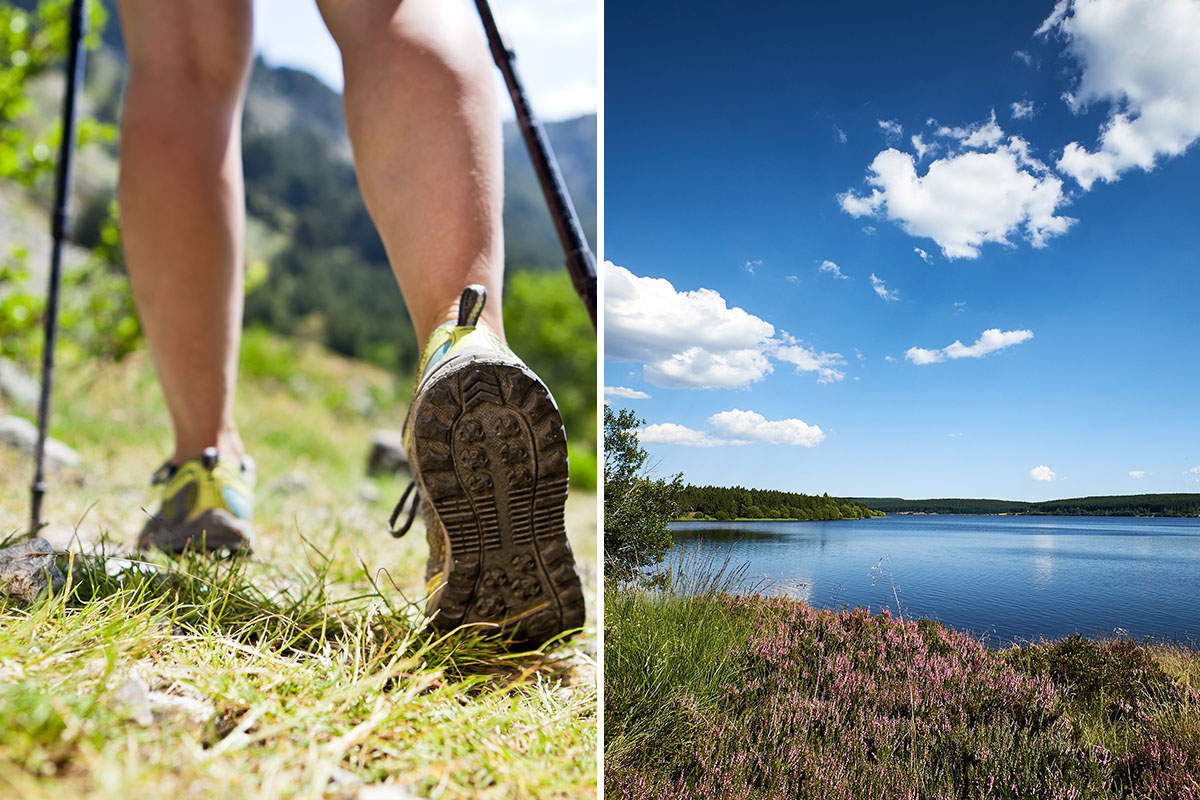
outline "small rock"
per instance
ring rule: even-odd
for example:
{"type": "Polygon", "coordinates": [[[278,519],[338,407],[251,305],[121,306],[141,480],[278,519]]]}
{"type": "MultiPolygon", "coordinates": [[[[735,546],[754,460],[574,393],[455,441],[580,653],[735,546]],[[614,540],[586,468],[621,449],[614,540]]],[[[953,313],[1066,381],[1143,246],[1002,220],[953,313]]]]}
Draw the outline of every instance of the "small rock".
{"type": "Polygon", "coordinates": [[[379,429],[372,432],[372,445],[368,461],[367,472],[370,477],[380,474],[395,474],[401,471],[410,471],[408,459],[404,447],[402,433],[394,430],[379,429]]]}
{"type": "Polygon", "coordinates": [[[142,726],[149,726],[153,721],[153,711],[150,700],[149,685],[144,679],[136,675],[131,675],[124,683],[113,692],[112,698],[115,703],[121,706],[129,719],[142,726]]]}
{"type": "Polygon", "coordinates": [[[355,795],[355,800],[416,800],[417,796],[412,790],[399,784],[369,784],[360,787],[355,795]]]}
{"type": "Polygon", "coordinates": [[[65,578],[56,563],[57,552],[48,542],[39,537],[0,549],[0,594],[6,595],[21,606],[31,604],[48,591],[52,593],[60,590],[65,584],[65,578]]]}
{"type": "MultiPolygon", "coordinates": [[[[21,451],[33,457],[37,446],[37,427],[26,419],[15,416],[0,418],[0,443],[21,451]]],[[[81,460],[77,452],[62,442],[48,437],[45,443],[45,463],[51,468],[79,466],[81,460]]]]}
{"type": "Polygon", "coordinates": [[[0,395],[4,395],[17,404],[33,410],[38,404],[40,399],[40,388],[37,382],[18,365],[14,362],[6,358],[0,358],[0,395]]]}
{"type": "Polygon", "coordinates": [[[312,479],[305,473],[297,469],[272,479],[266,486],[265,491],[271,494],[290,494],[309,491],[312,487],[312,479]]]}

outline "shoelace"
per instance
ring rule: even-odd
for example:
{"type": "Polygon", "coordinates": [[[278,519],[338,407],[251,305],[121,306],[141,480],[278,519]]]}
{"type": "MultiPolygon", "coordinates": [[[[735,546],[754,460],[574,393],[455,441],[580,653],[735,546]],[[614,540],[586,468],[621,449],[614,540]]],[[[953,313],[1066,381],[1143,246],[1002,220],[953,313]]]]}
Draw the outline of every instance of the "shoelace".
{"type": "Polygon", "coordinates": [[[396,505],[389,519],[388,531],[395,538],[401,538],[408,532],[414,521],[417,509],[420,503],[420,495],[416,479],[411,479],[396,505]],[[414,496],[409,508],[407,519],[399,529],[395,528],[396,522],[409,498],[410,494],[414,496]]]}

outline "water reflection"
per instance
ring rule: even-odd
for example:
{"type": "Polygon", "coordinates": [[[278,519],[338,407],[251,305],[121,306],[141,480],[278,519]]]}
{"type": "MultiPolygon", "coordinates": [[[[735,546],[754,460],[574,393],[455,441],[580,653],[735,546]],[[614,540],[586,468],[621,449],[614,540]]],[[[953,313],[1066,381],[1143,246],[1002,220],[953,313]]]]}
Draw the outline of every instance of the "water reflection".
{"type": "Polygon", "coordinates": [[[1194,575],[1200,574],[1200,519],[1073,517],[972,517],[904,515],[872,520],[825,522],[672,523],[672,531],[681,544],[745,568],[746,579],[767,578],[761,590],[792,596],[821,607],[863,606],[897,608],[907,615],[940,619],[955,627],[980,632],[993,631],[995,643],[1077,633],[1107,637],[1120,628],[1135,637],[1148,636],[1200,641],[1200,616],[1193,612],[1194,575]],[[883,561],[886,580],[875,569],[883,561]]]}

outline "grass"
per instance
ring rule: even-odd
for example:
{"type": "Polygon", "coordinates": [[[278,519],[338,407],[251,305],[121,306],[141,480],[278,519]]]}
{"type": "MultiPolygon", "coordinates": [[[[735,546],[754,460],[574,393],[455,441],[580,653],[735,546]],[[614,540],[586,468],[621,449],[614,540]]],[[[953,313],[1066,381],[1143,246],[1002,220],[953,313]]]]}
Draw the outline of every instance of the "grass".
{"type": "Polygon", "coordinates": [[[610,798],[1200,798],[1200,654],[1175,646],[1072,638],[997,650],[931,621],[903,619],[862,610],[824,612],[787,598],[729,593],[737,583],[717,581],[699,590],[610,585],[605,592],[605,790],[610,798]]]}
{"type": "MultiPolygon", "coordinates": [[[[147,476],[164,458],[171,438],[156,385],[144,352],[116,364],[61,364],[51,433],[81,452],[83,467],[53,473],[46,502],[47,536],[59,547],[72,549],[70,589],[27,610],[0,603],[0,795],[14,798],[180,796],[363,798],[373,784],[390,783],[397,797],[585,797],[596,795],[595,625],[574,639],[537,653],[510,654],[470,630],[439,639],[422,630],[424,531],[395,542],[383,527],[403,484],[396,478],[363,478],[371,427],[399,427],[403,418],[403,386],[382,371],[328,354],[319,348],[257,333],[247,336],[237,415],[260,474],[256,520],[259,547],[254,560],[216,562],[204,559],[129,561],[127,549],[155,501],[147,476]]],[[[0,448],[0,538],[23,532],[28,513],[29,459],[0,448]]],[[[595,496],[574,493],[568,504],[568,530],[590,598],[596,583],[595,496]]],[[[0,413],[31,413],[0,403],[0,413]]]]}

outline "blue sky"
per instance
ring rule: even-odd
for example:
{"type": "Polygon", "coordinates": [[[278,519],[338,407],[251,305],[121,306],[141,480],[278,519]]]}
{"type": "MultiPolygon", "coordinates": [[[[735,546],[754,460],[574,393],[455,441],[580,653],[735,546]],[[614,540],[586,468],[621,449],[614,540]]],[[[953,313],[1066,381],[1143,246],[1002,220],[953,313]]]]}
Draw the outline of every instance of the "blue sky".
{"type": "Polygon", "coordinates": [[[1192,0],[1079,0],[1075,2],[794,4],[762,2],[741,7],[607,1],[605,10],[604,207],[606,398],[646,419],[642,439],[662,474],[681,472],[693,483],[733,484],[855,496],[1049,498],[1104,494],[1200,491],[1199,359],[1200,205],[1200,4],[1192,0]]]}
{"type": "MultiPolygon", "coordinates": [[[[558,120],[597,111],[597,10],[594,0],[491,0],[491,6],[510,47],[517,53],[517,68],[531,98],[535,111],[543,121],[558,120]]],[[[332,88],[341,91],[343,80],[339,51],[324,27],[314,0],[254,0],[256,50],[271,64],[302,69],[312,73],[332,88]]],[[[514,115],[507,104],[501,108],[507,120],[514,115]]],[[[467,0],[456,0],[465,5],[475,6],[467,0]]]]}

